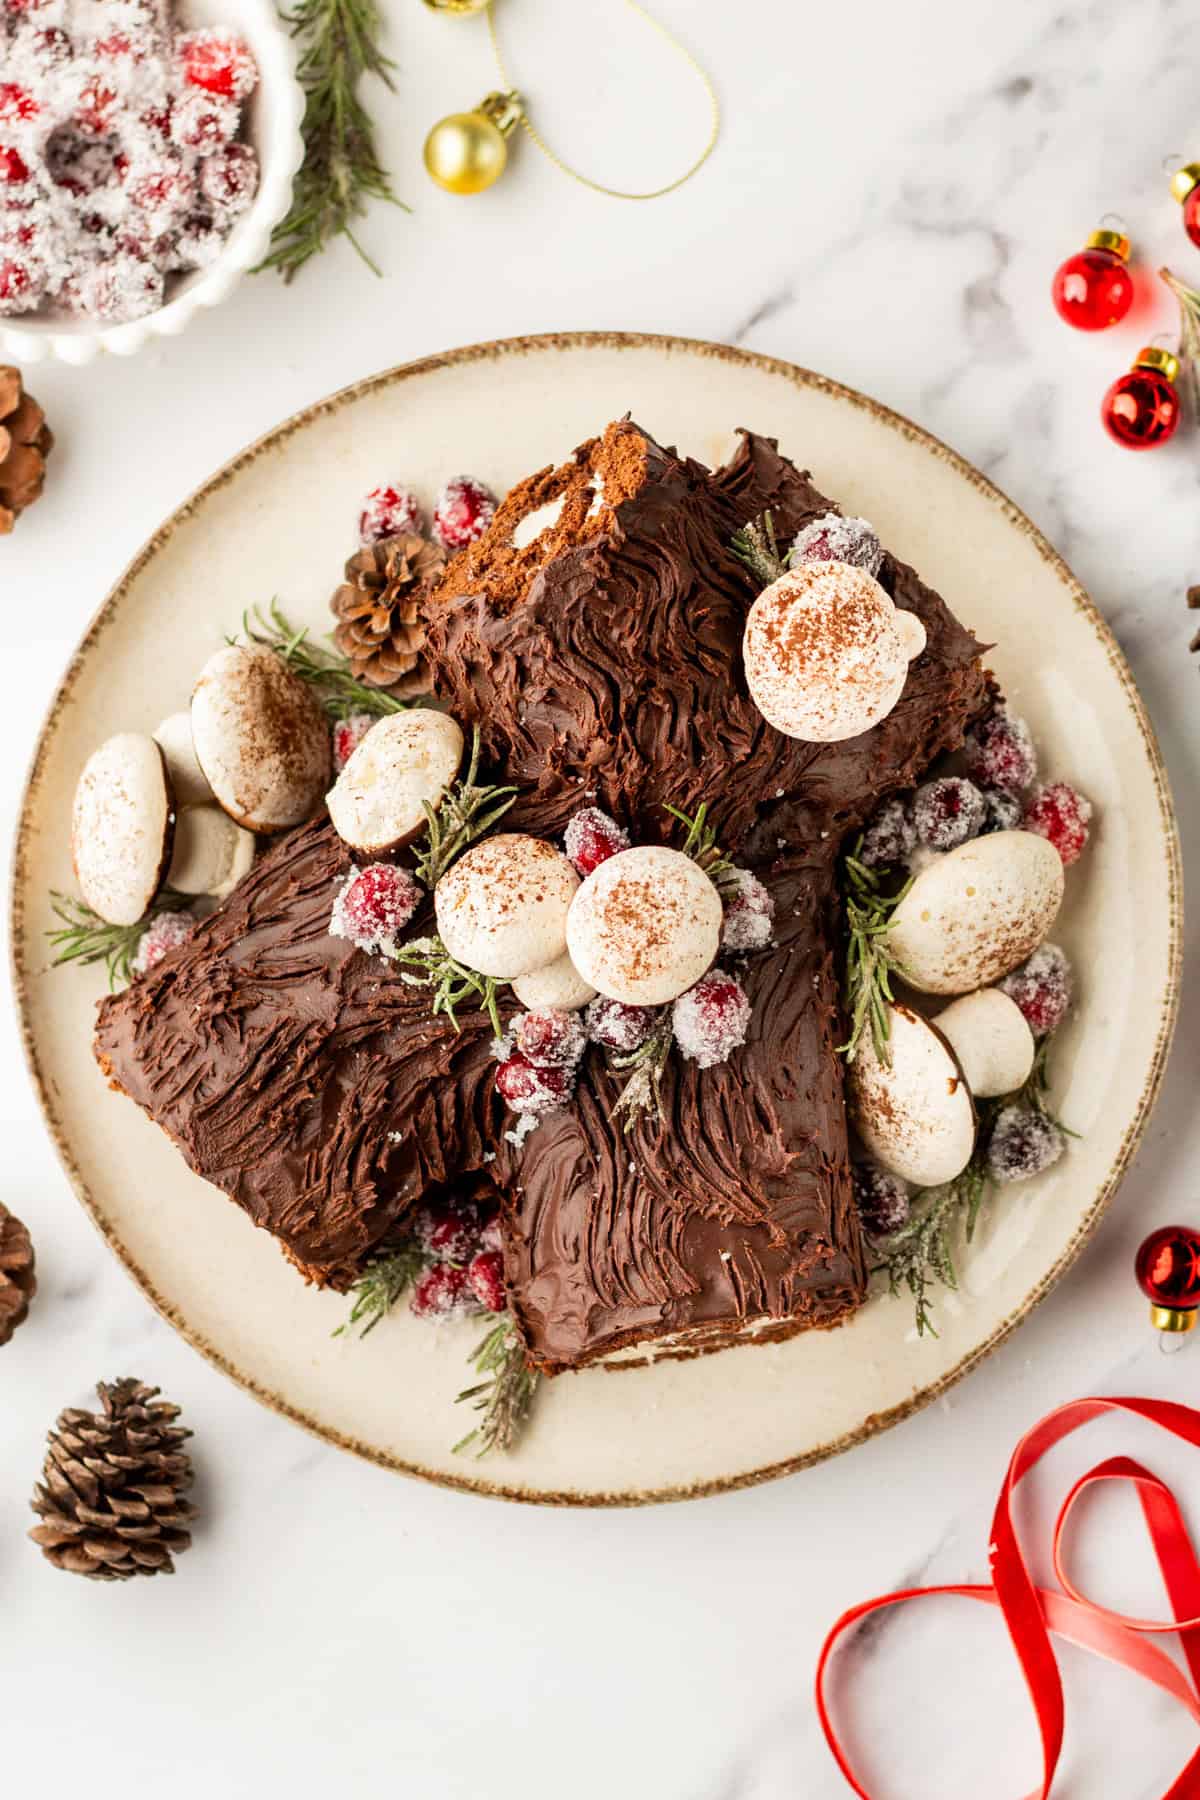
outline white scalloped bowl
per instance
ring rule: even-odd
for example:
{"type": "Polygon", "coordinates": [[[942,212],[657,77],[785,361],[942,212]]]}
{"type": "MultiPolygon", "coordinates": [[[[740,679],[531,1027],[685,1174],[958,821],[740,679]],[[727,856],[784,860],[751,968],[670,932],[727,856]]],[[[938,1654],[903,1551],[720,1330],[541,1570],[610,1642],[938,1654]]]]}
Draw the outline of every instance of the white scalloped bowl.
{"type": "Polygon", "coordinates": [[[0,353],[28,366],[51,357],[76,366],[91,362],[101,350],[129,356],[155,337],[179,335],[200,309],[216,306],[228,296],[244,274],[264,258],[273,229],[289,208],[293,180],[303,156],[301,129],[305,98],[296,76],[296,57],[292,40],[270,0],[187,0],[178,9],[178,19],[189,28],[223,24],[237,29],[249,43],[259,65],[260,81],[246,108],[247,136],[260,158],[260,185],[252,205],[231,233],[218,258],[208,268],[175,278],[168,303],[155,312],[137,320],[104,326],[48,313],[0,319],[0,353]]]}

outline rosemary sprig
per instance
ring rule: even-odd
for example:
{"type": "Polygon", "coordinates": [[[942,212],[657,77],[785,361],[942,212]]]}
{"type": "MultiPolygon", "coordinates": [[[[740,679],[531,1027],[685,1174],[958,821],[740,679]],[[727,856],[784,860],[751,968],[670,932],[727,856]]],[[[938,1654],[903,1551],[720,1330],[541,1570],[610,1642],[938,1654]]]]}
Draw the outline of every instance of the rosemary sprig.
{"type": "Polygon", "coordinates": [[[787,572],[787,560],[780,555],[771,512],[767,510],[735,532],[729,544],[734,554],[765,588],[787,572]]]}
{"type": "Polygon", "coordinates": [[[1167,267],[1159,269],[1159,277],[1171,291],[1178,303],[1180,319],[1179,353],[1188,389],[1194,420],[1200,420],[1200,293],[1183,282],[1167,267]]]}
{"type": "Polygon", "coordinates": [[[511,1447],[530,1412],[539,1381],[539,1372],[527,1365],[524,1348],[511,1317],[506,1315],[481,1341],[469,1359],[478,1374],[486,1378],[457,1395],[458,1403],[469,1403],[482,1417],[480,1423],[453,1447],[456,1455],[475,1445],[477,1457],[511,1447]]]}
{"type": "Polygon", "coordinates": [[[694,860],[720,891],[726,892],[738,887],[739,875],[735,865],[722,851],[715,831],[706,824],[708,808],[707,802],[703,802],[692,817],[673,805],[666,805],[665,810],[687,828],[687,834],[681,847],[682,853],[694,860]]]}
{"type": "Polygon", "coordinates": [[[674,1039],[671,1008],[665,1008],[649,1036],[635,1051],[610,1057],[610,1067],[621,1072],[630,1072],[613,1109],[613,1117],[623,1115],[623,1131],[628,1134],[642,1113],[652,1113],[662,1119],[661,1080],[674,1039]]]}
{"type": "Polygon", "coordinates": [[[415,869],[418,878],[432,891],[453,861],[474,841],[490,830],[511,807],[519,790],[514,786],[477,785],[480,751],[480,733],[477,725],[474,730],[471,757],[466,777],[455,782],[443,796],[435,809],[428,801],[423,802],[427,821],[425,846],[416,854],[415,869]]]}
{"type": "Polygon", "coordinates": [[[470,969],[453,958],[438,936],[413,939],[386,954],[409,971],[400,977],[412,985],[433,989],[432,1013],[447,1015],[458,1032],[457,1006],[468,1000],[486,1010],[496,1036],[504,1037],[498,1009],[499,984],[495,979],[470,969]]]}
{"type": "Polygon", "coordinates": [[[406,703],[356,679],[351,672],[348,660],[312,641],[307,630],[294,628],[282,613],[277,602],[273,600],[265,617],[257,607],[243,615],[243,631],[248,641],[275,651],[291,670],[310,686],[330,719],[339,720],[355,712],[365,712],[379,718],[406,710],[406,703]]]}
{"type": "Polygon", "coordinates": [[[121,985],[127,985],[133,978],[133,964],[141,939],[154,916],[165,911],[184,910],[190,903],[189,898],[165,888],[153,900],[145,916],[133,925],[113,925],[104,920],[79,898],[52,890],[50,895],[52,912],[61,922],[60,927],[48,929],[46,935],[54,952],[51,966],[57,967],[72,962],[88,965],[104,962],[110,991],[121,985]]]}
{"type": "Polygon", "coordinates": [[[347,1320],[332,1333],[334,1337],[355,1333],[361,1338],[369,1334],[426,1267],[429,1258],[415,1241],[409,1241],[395,1250],[371,1261],[352,1290],[353,1304],[347,1320]]]}
{"type": "Polygon", "coordinates": [[[844,983],[844,1005],[852,1023],[849,1038],[839,1049],[849,1063],[854,1061],[864,1032],[869,1026],[876,1056],[890,1067],[890,1021],[887,1008],[893,997],[892,976],[904,973],[901,963],[892,955],[888,943],[894,911],[911,887],[912,877],[892,896],[883,891],[889,870],[871,868],[860,860],[862,836],[844,859],[847,942],[844,983]]]}
{"type": "Polygon", "coordinates": [[[307,99],[302,126],[304,157],[294,183],[290,210],[273,232],[269,251],[260,268],[276,268],[289,283],[306,263],[338,236],[345,236],[368,267],[378,275],[380,270],[356,238],[355,226],[374,199],[409,210],[397,198],[376,150],[373,121],[358,96],[363,75],[375,75],[391,90],[393,63],[380,49],[381,18],[375,0],[303,0],[283,18],[302,44],[297,73],[307,99]]]}

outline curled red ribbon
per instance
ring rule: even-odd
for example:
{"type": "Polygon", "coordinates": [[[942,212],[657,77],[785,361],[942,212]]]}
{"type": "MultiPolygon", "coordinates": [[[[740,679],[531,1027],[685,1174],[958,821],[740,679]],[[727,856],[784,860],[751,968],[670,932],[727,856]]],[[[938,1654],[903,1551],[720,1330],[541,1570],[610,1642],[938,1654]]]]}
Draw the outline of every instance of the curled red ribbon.
{"type": "MultiPolygon", "coordinates": [[[[1048,1800],[1061,1753],[1064,1725],[1064,1696],[1052,1633],[1129,1670],[1175,1698],[1200,1727],[1200,1563],[1173,1493],[1162,1480],[1138,1462],[1120,1455],[1102,1462],[1078,1480],[1065,1499],[1056,1522],[1053,1541],[1054,1569],[1063,1591],[1039,1588],[1030,1575],[1012,1520],[1013,1495],[1020,1482],[1055,1444],[1107,1412],[1133,1414],[1200,1448],[1200,1412],[1181,1404],[1133,1397],[1095,1397],[1075,1401],[1051,1412],[1020,1440],[1012,1456],[994,1513],[990,1548],[993,1585],[945,1585],[899,1591],[861,1603],[843,1614],[826,1637],[816,1673],[816,1705],[827,1743],[846,1781],[860,1800],[873,1800],[855,1773],[832,1724],[825,1691],[829,1661],[842,1634],[873,1613],[927,1595],[955,1595],[1000,1608],[1036,1712],[1043,1752],[1042,1781],[1023,1800],[1048,1800]],[[1064,1543],[1067,1525],[1078,1498],[1093,1484],[1117,1480],[1131,1481],[1137,1493],[1174,1616],[1158,1622],[1119,1614],[1090,1601],[1066,1575],[1064,1543]],[[1178,1632],[1192,1680],[1162,1650],[1147,1641],[1147,1634],[1178,1632]]],[[[1161,1800],[1200,1800],[1200,1752],[1198,1748],[1161,1800]]]]}

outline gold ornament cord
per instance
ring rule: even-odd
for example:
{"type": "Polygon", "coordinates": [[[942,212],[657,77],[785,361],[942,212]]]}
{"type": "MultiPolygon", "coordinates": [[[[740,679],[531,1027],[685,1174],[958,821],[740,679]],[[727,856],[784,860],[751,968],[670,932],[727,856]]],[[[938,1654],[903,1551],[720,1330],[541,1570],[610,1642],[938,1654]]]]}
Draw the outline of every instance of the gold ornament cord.
{"type": "MultiPolygon", "coordinates": [[[[593,180],[570,166],[550,147],[531,121],[522,104],[519,123],[542,154],[561,171],[581,185],[605,196],[627,200],[652,200],[676,191],[694,176],[707,160],[716,146],[720,129],[720,105],[714,85],[708,73],[677,37],[634,0],[624,0],[627,8],[649,26],[681,57],[704,87],[710,105],[711,119],[708,138],[697,158],[675,179],[653,190],[636,192],[617,189],[593,180]]],[[[514,90],[516,85],[507,71],[500,45],[495,21],[493,0],[488,0],[486,15],[495,60],[505,89],[514,90]]]]}

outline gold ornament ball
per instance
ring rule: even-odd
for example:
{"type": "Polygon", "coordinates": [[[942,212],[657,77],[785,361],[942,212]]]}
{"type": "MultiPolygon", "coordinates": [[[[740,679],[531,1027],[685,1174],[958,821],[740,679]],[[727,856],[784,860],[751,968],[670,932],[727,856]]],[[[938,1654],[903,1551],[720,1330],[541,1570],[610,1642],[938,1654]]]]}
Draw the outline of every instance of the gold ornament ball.
{"type": "Polygon", "coordinates": [[[429,133],[424,148],[425,166],[432,179],[449,193],[469,195],[485,191],[501,176],[507,163],[507,146],[504,134],[492,120],[479,111],[451,115],[438,122],[429,133]]]}

